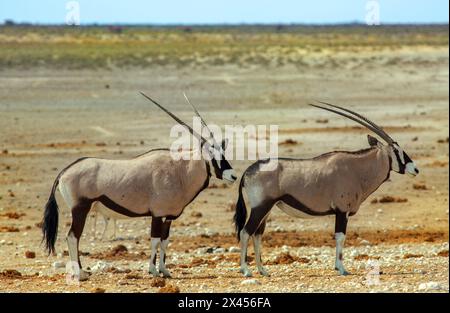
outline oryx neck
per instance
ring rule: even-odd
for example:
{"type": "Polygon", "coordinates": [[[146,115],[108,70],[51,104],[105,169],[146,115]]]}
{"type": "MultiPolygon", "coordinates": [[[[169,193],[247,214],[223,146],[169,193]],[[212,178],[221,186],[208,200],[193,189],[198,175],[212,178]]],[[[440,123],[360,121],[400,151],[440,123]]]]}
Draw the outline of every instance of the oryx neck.
{"type": "Polygon", "coordinates": [[[389,178],[390,170],[390,161],[388,153],[383,149],[375,148],[366,154],[365,155],[363,164],[358,168],[356,170],[360,177],[361,187],[363,191],[364,199],[366,198],[376,190],[380,187],[379,186],[389,178]]]}

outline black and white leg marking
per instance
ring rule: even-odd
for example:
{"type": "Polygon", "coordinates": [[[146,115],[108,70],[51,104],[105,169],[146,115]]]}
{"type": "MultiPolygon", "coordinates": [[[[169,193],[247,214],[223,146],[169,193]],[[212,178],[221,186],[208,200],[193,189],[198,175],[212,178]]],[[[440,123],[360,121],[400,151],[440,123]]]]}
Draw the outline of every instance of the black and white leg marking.
{"type": "Polygon", "coordinates": [[[163,274],[163,277],[171,277],[170,273],[167,269],[165,264],[166,258],[166,250],[168,246],[169,242],[169,237],[171,222],[171,220],[165,219],[165,220],[162,225],[161,238],[161,245],[160,243],[161,250],[160,255],[159,272],[163,274]]]}
{"type": "Polygon", "coordinates": [[[348,219],[348,213],[341,212],[338,210],[336,211],[335,228],[336,252],[335,269],[338,270],[340,275],[346,275],[350,274],[345,270],[343,263],[343,250],[348,219]]]}
{"type": "Polygon", "coordinates": [[[151,233],[151,254],[149,262],[149,273],[153,275],[155,277],[159,277],[159,272],[156,267],[156,259],[159,245],[160,245],[161,240],[162,218],[158,217],[153,217],[152,219],[150,235],[151,233]]]}
{"type": "Polygon", "coordinates": [[[170,273],[167,269],[165,265],[166,256],[166,252],[169,242],[169,236],[171,224],[172,220],[160,217],[152,217],[151,234],[151,253],[149,265],[149,273],[156,277],[159,277],[161,272],[164,277],[171,277],[170,273]],[[160,253],[159,268],[156,267],[156,261],[158,249],[160,246],[160,253]]]}
{"type": "Polygon", "coordinates": [[[247,256],[248,242],[250,237],[253,237],[255,252],[256,260],[259,272],[263,275],[268,275],[267,271],[262,267],[261,256],[261,236],[264,231],[265,225],[265,220],[274,204],[276,201],[272,200],[268,200],[255,207],[252,207],[249,219],[240,233],[241,248],[240,271],[247,277],[251,277],[252,274],[247,264],[247,256]]]}
{"type": "Polygon", "coordinates": [[[87,280],[89,276],[89,273],[83,270],[82,267],[79,256],[79,242],[85,225],[86,219],[91,207],[92,202],[84,200],[80,200],[77,205],[72,208],[72,224],[66,239],[68,245],[69,255],[72,262],[78,263],[79,269],[79,275],[78,280],[81,281],[87,280]]]}

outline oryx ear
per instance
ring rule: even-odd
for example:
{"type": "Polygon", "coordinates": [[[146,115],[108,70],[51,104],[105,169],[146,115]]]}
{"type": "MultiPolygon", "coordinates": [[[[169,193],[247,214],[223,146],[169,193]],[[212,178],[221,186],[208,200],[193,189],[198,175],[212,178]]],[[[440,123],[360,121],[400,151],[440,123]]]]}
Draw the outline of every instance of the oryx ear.
{"type": "Polygon", "coordinates": [[[381,148],[382,144],[382,143],[378,141],[378,139],[368,134],[367,136],[369,145],[372,147],[375,146],[380,146],[381,148]]]}
{"type": "Polygon", "coordinates": [[[221,146],[224,152],[226,150],[228,143],[228,139],[226,138],[222,140],[221,145],[221,146]]]}

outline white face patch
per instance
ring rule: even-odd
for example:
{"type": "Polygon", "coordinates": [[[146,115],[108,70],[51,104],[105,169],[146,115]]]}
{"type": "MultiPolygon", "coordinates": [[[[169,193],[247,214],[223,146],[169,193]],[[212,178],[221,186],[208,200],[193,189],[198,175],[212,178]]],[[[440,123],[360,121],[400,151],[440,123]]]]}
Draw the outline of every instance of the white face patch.
{"type": "Polygon", "coordinates": [[[405,167],[405,171],[409,176],[413,177],[417,176],[417,169],[414,163],[415,162],[408,162],[405,167]]]}
{"type": "Polygon", "coordinates": [[[237,178],[233,169],[228,169],[224,171],[223,170],[222,177],[223,179],[229,182],[234,182],[236,179],[237,178]]]}

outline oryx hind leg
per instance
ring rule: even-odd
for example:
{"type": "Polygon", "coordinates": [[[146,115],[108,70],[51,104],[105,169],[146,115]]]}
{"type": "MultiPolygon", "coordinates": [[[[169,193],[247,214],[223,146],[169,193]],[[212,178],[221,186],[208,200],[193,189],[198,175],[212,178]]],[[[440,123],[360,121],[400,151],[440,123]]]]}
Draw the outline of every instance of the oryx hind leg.
{"type": "Polygon", "coordinates": [[[266,223],[266,220],[264,220],[259,227],[255,233],[253,237],[254,250],[255,254],[255,259],[258,270],[261,275],[266,276],[270,276],[266,269],[264,268],[261,255],[261,248],[262,236],[264,232],[266,223]]]}
{"type": "Polygon", "coordinates": [[[258,238],[257,239],[253,238],[254,243],[255,247],[255,255],[258,269],[261,274],[269,274],[262,267],[260,245],[261,247],[261,236],[264,231],[265,227],[265,220],[275,202],[276,201],[266,201],[261,204],[251,209],[250,216],[244,227],[240,233],[241,248],[241,252],[240,271],[247,277],[253,276],[248,267],[247,260],[247,254],[248,244],[249,238],[255,235],[255,233],[258,238]],[[260,228],[264,223],[264,225],[261,229],[261,233],[257,233],[260,228]]]}
{"type": "Polygon", "coordinates": [[[80,260],[79,253],[79,243],[85,224],[87,216],[91,208],[92,202],[88,200],[80,200],[72,209],[72,223],[69,231],[67,237],[67,242],[68,246],[69,254],[71,261],[77,263],[79,267],[79,274],[78,279],[81,281],[88,279],[89,273],[83,270],[80,260]]]}

